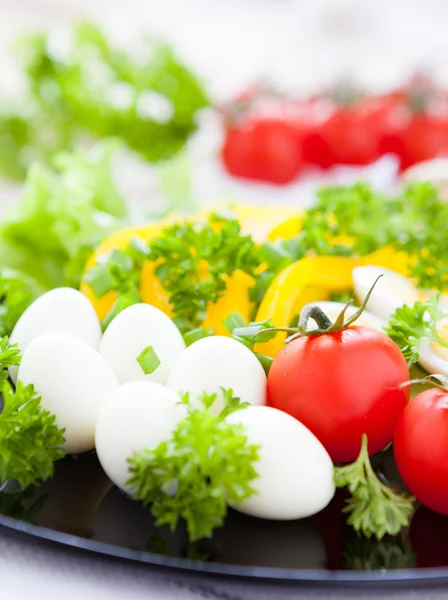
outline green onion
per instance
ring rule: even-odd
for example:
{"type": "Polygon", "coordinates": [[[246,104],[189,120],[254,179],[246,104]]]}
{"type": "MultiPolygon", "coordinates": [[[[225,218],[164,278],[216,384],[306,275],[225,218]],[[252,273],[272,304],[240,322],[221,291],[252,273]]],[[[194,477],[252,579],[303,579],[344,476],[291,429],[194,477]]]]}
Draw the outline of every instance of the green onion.
{"type": "Polygon", "coordinates": [[[121,312],[125,309],[137,303],[141,302],[141,298],[138,291],[134,286],[125,293],[119,295],[117,299],[110,310],[105,317],[102,322],[102,328],[104,332],[115,317],[121,312]]]}
{"type": "Polygon", "coordinates": [[[234,329],[238,327],[245,327],[246,324],[243,318],[239,312],[234,312],[224,319],[222,321],[223,324],[232,335],[234,329]]]}
{"type": "Polygon", "coordinates": [[[183,336],[184,341],[187,347],[191,345],[195,342],[206,337],[214,336],[214,329],[201,327],[202,328],[197,328],[187,332],[183,336]]]}
{"type": "Polygon", "coordinates": [[[106,294],[115,288],[115,279],[109,270],[107,265],[97,265],[89,270],[85,276],[85,280],[91,288],[96,298],[102,298],[106,294]]]}
{"type": "Polygon", "coordinates": [[[269,373],[269,371],[273,361],[273,358],[267,356],[256,352],[255,351],[255,355],[261,364],[267,376],[269,373]]]}
{"type": "Polygon", "coordinates": [[[255,342],[253,340],[249,340],[239,336],[233,335],[232,334],[232,338],[237,341],[241,343],[246,346],[249,350],[253,351],[254,345],[255,342]]]}
{"type": "Polygon", "coordinates": [[[145,375],[151,374],[161,365],[160,360],[157,355],[152,346],[148,346],[143,350],[137,358],[137,361],[140,365],[145,375]]]}

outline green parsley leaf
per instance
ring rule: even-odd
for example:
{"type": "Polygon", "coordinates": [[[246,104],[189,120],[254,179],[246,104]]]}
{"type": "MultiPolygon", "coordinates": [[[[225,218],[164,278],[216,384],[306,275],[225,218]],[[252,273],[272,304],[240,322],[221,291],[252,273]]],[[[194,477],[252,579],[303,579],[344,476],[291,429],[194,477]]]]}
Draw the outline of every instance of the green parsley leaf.
{"type": "Polygon", "coordinates": [[[417,302],[410,307],[405,305],[395,311],[391,317],[385,331],[389,336],[399,347],[409,364],[413,364],[419,360],[419,351],[422,341],[426,340],[431,341],[435,341],[444,346],[448,347],[448,342],[440,337],[437,333],[437,322],[439,317],[438,310],[438,296],[433,296],[424,303],[417,302]]]}
{"type": "Polygon", "coordinates": [[[4,483],[9,480],[17,480],[23,489],[36,483],[40,480],[45,480],[52,476],[54,471],[54,461],[61,459],[66,454],[62,447],[64,440],[64,431],[58,428],[55,421],[55,417],[41,407],[40,403],[41,399],[35,391],[32,385],[24,386],[19,380],[15,392],[5,380],[2,387],[3,397],[3,409],[0,415],[0,484],[4,483]]]}
{"type": "Polygon", "coordinates": [[[21,354],[17,344],[11,344],[8,337],[4,335],[4,337],[0,339],[0,384],[5,380],[7,376],[6,371],[10,366],[16,366],[20,365],[21,359],[21,354]]]}
{"type": "Polygon", "coordinates": [[[414,498],[399,494],[380,481],[376,475],[371,465],[368,453],[367,436],[363,435],[360,453],[356,461],[344,466],[334,468],[334,478],[336,487],[347,487],[351,495],[343,511],[349,514],[347,521],[356,531],[361,533],[368,538],[375,537],[380,540],[386,535],[396,535],[401,528],[409,525],[409,520],[414,511],[414,498]]]}
{"type": "Polygon", "coordinates": [[[157,355],[152,346],[148,346],[143,350],[137,358],[137,361],[141,367],[144,374],[151,374],[161,365],[160,360],[157,355]]]}
{"type": "MultiPolygon", "coordinates": [[[[185,520],[190,541],[212,536],[214,529],[223,525],[227,512],[227,503],[239,503],[254,493],[251,483],[258,476],[253,465],[258,459],[258,447],[249,444],[242,426],[229,423],[223,418],[240,405],[230,389],[224,393],[226,405],[219,416],[213,415],[207,408],[199,409],[190,406],[188,414],[177,426],[170,441],[161,443],[157,448],[136,453],[129,459],[130,475],[128,483],[135,497],[151,508],[157,526],[167,524],[174,530],[180,518],[185,520]]],[[[202,405],[209,408],[215,400],[216,395],[203,394],[202,405]]],[[[183,402],[190,403],[186,395],[183,402]]]]}
{"type": "Polygon", "coordinates": [[[242,236],[239,222],[212,214],[207,224],[182,223],[170,226],[164,229],[161,236],[151,241],[149,245],[149,258],[157,262],[156,273],[163,287],[170,295],[170,302],[173,308],[174,320],[182,332],[199,327],[204,320],[208,304],[217,301],[226,288],[226,277],[231,275],[238,269],[253,276],[260,263],[260,257],[255,243],[250,236],[242,236]]]}

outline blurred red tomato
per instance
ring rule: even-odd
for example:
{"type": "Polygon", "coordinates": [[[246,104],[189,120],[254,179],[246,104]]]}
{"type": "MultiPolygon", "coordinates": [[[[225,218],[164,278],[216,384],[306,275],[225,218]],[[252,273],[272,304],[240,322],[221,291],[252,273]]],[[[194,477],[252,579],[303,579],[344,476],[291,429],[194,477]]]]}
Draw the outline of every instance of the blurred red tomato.
{"type": "Polygon", "coordinates": [[[233,175],[244,178],[267,181],[278,184],[286,184],[294,180],[303,168],[302,151],[297,141],[296,132],[292,124],[278,118],[261,118],[259,119],[249,119],[227,129],[224,144],[222,150],[222,158],[226,170],[233,175]]]}

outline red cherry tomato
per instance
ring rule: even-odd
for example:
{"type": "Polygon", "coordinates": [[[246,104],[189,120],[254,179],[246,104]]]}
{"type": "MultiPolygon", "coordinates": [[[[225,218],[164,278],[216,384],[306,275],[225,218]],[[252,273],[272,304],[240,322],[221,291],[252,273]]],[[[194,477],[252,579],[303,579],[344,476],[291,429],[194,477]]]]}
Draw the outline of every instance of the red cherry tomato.
{"type": "Polygon", "coordinates": [[[366,165],[375,161],[380,157],[380,141],[382,137],[390,128],[391,112],[395,106],[389,97],[373,97],[371,98],[363,98],[350,105],[339,107],[323,128],[322,135],[330,150],[333,154],[335,163],[354,165],[366,165]]]}
{"type": "Polygon", "coordinates": [[[401,168],[404,169],[416,163],[421,162],[439,156],[448,155],[448,119],[440,118],[423,113],[417,113],[411,118],[401,134],[401,141],[403,149],[401,168]]]}
{"type": "Polygon", "coordinates": [[[426,506],[437,512],[448,515],[448,391],[435,388],[423,392],[415,397],[409,404],[398,420],[394,436],[394,455],[398,470],[404,482],[412,494],[426,506]]]}
{"type": "Polygon", "coordinates": [[[335,333],[298,338],[286,345],[274,359],[268,377],[267,391],[269,404],[294,416],[312,431],[326,448],[334,462],[347,462],[355,460],[359,453],[362,433],[367,434],[370,455],[380,451],[392,440],[395,424],[409,397],[409,389],[399,386],[409,379],[408,367],[398,347],[385,334],[369,328],[354,326],[335,333]]]}
{"type": "Polygon", "coordinates": [[[262,118],[249,120],[227,130],[222,152],[223,163],[228,172],[236,176],[250,179],[261,180],[279,184],[286,184],[294,180],[303,168],[302,152],[298,144],[294,128],[291,124],[279,119],[269,118],[262,118]]]}

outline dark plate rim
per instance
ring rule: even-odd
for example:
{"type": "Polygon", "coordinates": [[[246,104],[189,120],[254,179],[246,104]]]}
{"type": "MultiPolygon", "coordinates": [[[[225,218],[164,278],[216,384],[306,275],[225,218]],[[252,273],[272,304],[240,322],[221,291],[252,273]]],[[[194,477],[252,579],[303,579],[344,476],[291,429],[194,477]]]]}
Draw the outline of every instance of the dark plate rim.
{"type": "Polygon", "coordinates": [[[37,538],[101,555],[192,573],[243,578],[255,580],[268,580],[289,583],[351,584],[364,583],[378,584],[435,583],[448,583],[448,567],[420,568],[368,571],[357,571],[297,569],[287,569],[276,567],[241,565],[226,563],[215,563],[161,555],[147,551],[132,549],[84,538],[26,522],[0,514],[0,526],[37,538]]]}

